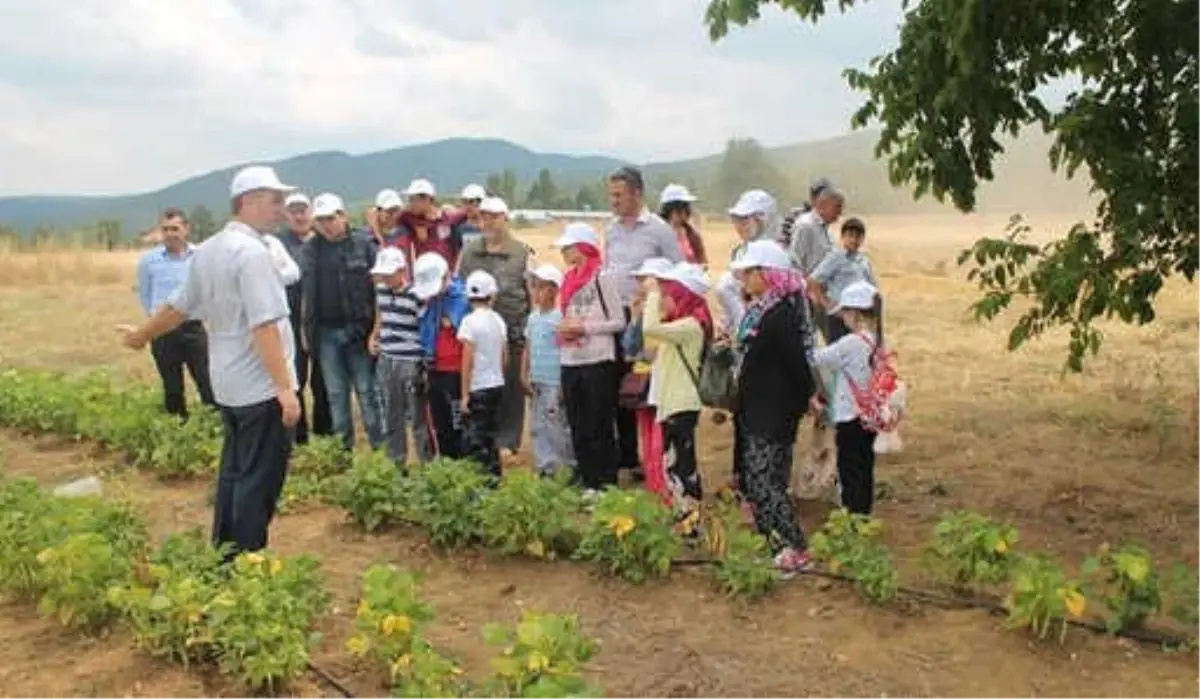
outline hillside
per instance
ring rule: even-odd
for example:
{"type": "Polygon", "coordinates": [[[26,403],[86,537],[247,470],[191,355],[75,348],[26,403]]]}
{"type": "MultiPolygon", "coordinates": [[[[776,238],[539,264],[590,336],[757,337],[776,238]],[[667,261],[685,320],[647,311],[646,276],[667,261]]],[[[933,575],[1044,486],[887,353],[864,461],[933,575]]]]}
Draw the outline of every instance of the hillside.
{"type": "MultiPolygon", "coordinates": [[[[402,186],[417,175],[431,178],[443,192],[453,193],[469,182],[483,182],[487,175],[510,167],[518,174],[523,192],[541,168],[549,168],[560,187],[573,188],[622,164],[612,157],[538,153],[506,141],[493,139],[458,138],[358,155],[336,152],[314,152],[275,162],[281,178],[308,191],[336,190],[349,200],[367,200],[383,186],[402,186]]],[[[121,220],[127,232],[151,226],[158,212],[168,206],[206,205],[220,217],[226,207],[228,180],[239,165],[185,179],[153,192],[111,197],[35,196],[0,198],[0,222],[27,231],[40,224],[66,229],[108,218],[121,220]]],[[[861,132],[837,138],[769,149],[769,156],[792,183],[792,191],[780,195],[787,202],[802,194],[806,182],[820,174],[831,176],[850,196],[853,210],[877,214],[949,212],[950,208],[928,201],[914,203],[909,192],[891,187],[885,164],[874,159],[875,132],[861,132]]],[[[1038,132],[1008,143],[1007,156],[997,169],[997,180],[982,188],[979,211],[986,213],[1035,212],[1081,213],[1089,210],[1086,181],[1069,181],[1050,172],[1046,155],[1051,140],[1038,132]]],[[[702,194],[720,164],[720,153],[706,157],[645,165],[649,181],[655,185],[669,178],[696,183],[702,194]]],[[[711,202],[710,208],[719,208],[721,203],[711,202]]]]}

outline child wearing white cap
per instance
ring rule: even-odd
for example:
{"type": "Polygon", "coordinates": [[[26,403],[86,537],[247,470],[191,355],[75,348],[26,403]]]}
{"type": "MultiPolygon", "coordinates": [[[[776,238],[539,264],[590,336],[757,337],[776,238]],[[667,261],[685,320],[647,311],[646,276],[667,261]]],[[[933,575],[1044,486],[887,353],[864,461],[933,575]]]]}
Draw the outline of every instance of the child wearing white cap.
{"type": "Polygon", "coordinates": [[[482,465],[488,474],[499,480],[501,474],[500,456],[497,441],[499,426],[499,414],[508,360],[507,345],[507,327],[500,315],[490,306],[499,290],[495,277],[480,269],[470,274],[466,280],[467,295],[472,309],[459,326],[457,337],[463,344],[461,377],[462,413],[465,418],[464,433],[466,453],[482,465]]]}
{"type": "Polygon", "coordinates": [[[641,320],[645,337],[660,343],[655,355],[653,372],[656,418],[662,428],[663,450],[662,461],[668,487],[682,533],[687,537],[698,533],[699,509],[703,494],[695,447],[695,433],[702,404],[699,393],[699,379],[705,344],[713,335],[713,321],[705,296],[711,286],[702,268],[691,263],[679,263],[655,277],[647,277],[643,283],[647,296],[641,320]]]}
{"type": "Polygon", "coordinates": [[[624,358],[633,363],[629,372],[623,377],[618,396],[622,402],[628,402],[634,411],[644,487],[662,497],[665,504],[670,500],[665,473],[662,467],[663,445],[661,426],[656,418],[655,406],[653,362],[658,342],[644,337],[642,313],[647,297],[645,279],[658,277],[672,267],[671,261],[663,257],[652,257],[632,272],[639,288],[631,303],[631,319],[623,335],[624,358]]]}
{"type": "Polygon", "coordinates": [[[384,439],[389,456],[402,470],[406,468],[408,435],[410,429],[417,451],[418,463],[425,463],[432,459],[434,439],[429,422],[424,359],[419,322],[423,302],[413,293],[403,251],[397,248],[385,247],[378,254],[371,273],[376,283],[376,323],[368,344],[371,353],[377,357],[376,372],[384,411],[384,439]]]}
{"type": "Polygon", "coordinates": [[[563,312],[557,306],[558,294],[563,282],[563,275],[557,268],[547,264],[530,271],[533,307],[527,319],[524,331],[525,342],[522,357],[521,381],[525,392],[530,398],[532,417],[530,425],[536,468],[540,475],[551,476],[561,469],[575,469],[575,459],[563,396],[561,378],[561,350],[556,336],[563,312]]]}
{"type": "MultiPolygon", "coordinates": [[[[864,428],[856,394],[867,390],[879,348],[883,345],[882,327],[876,312],[879,290],[868,282],[858,281],[849,285],[842,291],[837,304],[830,309],[830,316],[838,316],[850,331],[830,344],[814,351],[813,361],[816,366],[833,372],[833,386],[829,409],[832,421],[836,426],[837,467],[842,506],[857,514],[870,515],[873,508],[875,455],[874,448],[876,433],[864,428]]],[[[825,408],[818,398],[814,403],[814,408],[825,408]]]]}

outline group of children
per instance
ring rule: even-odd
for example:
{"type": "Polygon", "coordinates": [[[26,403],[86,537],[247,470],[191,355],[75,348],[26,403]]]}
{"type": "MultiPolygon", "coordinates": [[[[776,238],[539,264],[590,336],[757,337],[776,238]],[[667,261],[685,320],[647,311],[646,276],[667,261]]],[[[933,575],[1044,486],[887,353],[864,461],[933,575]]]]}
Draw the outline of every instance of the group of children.
{"type": "MultiPolygon", "coordinates": [[[[704,492],[696,457],[696,432],[702,406],[700,379],[706,352],[716,333],[706,297],[711,287],[703,267],[653,258],[633,273],[641,286],[627,324],[614,280],[602,271],[601,248],[595,229],[584,223],[570,223],[557,240],[567,271],[543,264],[527,273],[533,307],[525,326],[520,382],[531,403],[531,433],[537,470],[546,476],[570,468],[589,496],[616,481],[617,450],[614,423],[618,405],[637,409],[645,484],[675,510],[685,533],[691,533],[704,492]],[[623,378],[616,363],[622,356],[635,364],[623,378]]],[[[874,433],[861,421],[857,391],[869,382],[878,346],[877,289],[865,281],[849,285],[831,311],[844,319],[851,332],[822,348],[814,348],[803,310],[794,322],[788,309],[806,309],[805,283],[785,251],[774,241],[758,241],[733,265],[748,302],[731,341],[738,348],[735,479],[762,533],[781,535],[783,547],[776,564],[789,569],[806,564],[804,537],[786,500],[796,422],[807,407],[804,392],[818,397],[812,407],[837,425],[838,467],[845,505],[858,512],[871,510],[874,433]],[[798,405],[770,406],[775,392],[782,402],[801,400],[798,405]],[[775,429],[776,418],[784,418],[791,431],[775,429]],[[751,385],[767,379],[761,393],[751,385]],[[782,327],[784,334],[772,341],[771,334],[782,327]],[[769,350],[766,341],[782,343],[769,350]]],[[[377,284],[378,324],[373,342],[379,353],[390,455],[401,465],[406,459],[406,430],[411,427],[422,462],[435,454],[474,458],[495,478],[502,474],[496,439],[508,358],[506,322],[490,307],[498,289],[496,279],[481,270],[457,280],[442,255],[428,253],[416,258],[410,275],[403,252],[384,247],[372,270],[377,284]]]]}

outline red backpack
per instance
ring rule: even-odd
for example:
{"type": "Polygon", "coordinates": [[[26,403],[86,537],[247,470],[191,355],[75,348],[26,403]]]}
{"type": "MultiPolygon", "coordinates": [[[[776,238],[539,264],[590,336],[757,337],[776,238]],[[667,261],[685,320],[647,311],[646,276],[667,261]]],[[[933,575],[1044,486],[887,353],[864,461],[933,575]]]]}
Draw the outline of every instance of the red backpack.
{"type": "Polygon", "coordinates": [[[866,333],[855,333],[869,346],[871,353],[871,373],[866,385],[860,385],[853,381],[847,373],[845,377],[855,402],[863,428],[873,433],[890,432],[896,428],[903,414],[905,393],[902,381],[895,366],[895,355],[888,349],[879,347],[866,333]]]}

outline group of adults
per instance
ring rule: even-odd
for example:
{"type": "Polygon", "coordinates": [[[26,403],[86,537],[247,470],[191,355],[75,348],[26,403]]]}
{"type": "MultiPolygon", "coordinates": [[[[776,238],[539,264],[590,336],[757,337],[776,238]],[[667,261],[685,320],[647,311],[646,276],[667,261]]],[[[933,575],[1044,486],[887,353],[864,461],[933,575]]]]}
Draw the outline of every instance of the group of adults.
{"type": "MultiPolygon", "coordinates": [[[[246,551],[264,547],[292,444],[320,434],[338,434],[348,449],[355,443],[352,394],[370,446],[403,450],[386,421],[376,365],[377,314],[372,269],[380,249],[392,246],[403,250],[409,270],[421,256],[436,252],[461,279],[478,269],[488,272],[498,284],[493,306],[510,330],[498,443],[503,453],[516,453],[525,430],[525,402],[520,373],[526,319],[530,313],[529,276],[534,251],[511,233],[506,205],[475,184],[463,189],[455,206],[443,206],[431,181],[417,178],[404,191],[382,190],[367,213],[367,229],[354,228],[342,198],[330,192],[310,198],[282,182],[270,167],[254,166],[241,170],[231,181],[231,221],[201,247],[187,243],[188,221],[182,209],[167,209],[159,225],[163,243],[145,254],[138,267],[138,295],[148,319],[139,326],[121,326],[125,344],[138,349],[149,343],[163,383],[166,411],[186,417],[183,368],[191,373],[202,401],[220,407],[225,437],[214,518],[214,539],[246,551]]],[[[801,283],[803,315],[831,344],[849,329],[830,313],[848,284],[876,278],[860,249],[866,228],[857,218],[845,222],[836,246],[829,227],[840,218],[845,197],[824,178],[812,184],[809,201],[784,214],[769,192],[746,191],[728,211],[740,239],[732,254],[732,265],[746,271],[746,259],[772,270],[782,256],[801,283]]],[[[639,295],[638,270],[650,259],[707,266],[711,258],[692,209],[697,198],[682,185],[670,185],[660,193],[658,214],[648,209],[643,174],[634,167],[622,167],[608,176],[612,218],[603,234],[602,273],[614,281],[625,324],[631,320],[639,295]]],[[[734,476],[741,481],[765,448],[772,464],[790,461],[797,423],[815,386],[794,393],[788,380],[759,366],[749,373],[753,390],[739,408],[752,418],[740,420],[735,449],[734,476]]],[[[726,337],[736,337],[747,315],[765,310],[743,279],[728,273],[715,285],[726,337]]],[[[617,469],[641,472],[637,421],[631,409],[613,410],[617,469]]],[[[459,386],[439,386],[429,377],[429,408],[433,422],[452,420],[459,386]]],[[[784,531],[784,506],[774,494],[759,494],[759,518],[784,531]]],[[[419,459],[437,453],[459,457],[454,445],[418,441],[419,459]]],[[[795,294],[799,289],[778,287],[778,276],[764,273],[760,294],[795,294]]],[[[615,382],[632,368],[616,340],[615,382]]],[[[777,482],[775,473],[757,483],[777,482]]]]}

